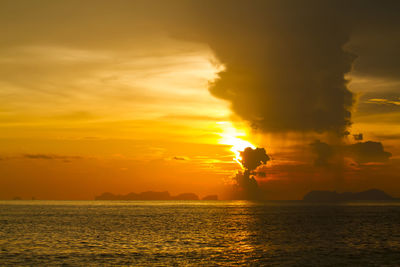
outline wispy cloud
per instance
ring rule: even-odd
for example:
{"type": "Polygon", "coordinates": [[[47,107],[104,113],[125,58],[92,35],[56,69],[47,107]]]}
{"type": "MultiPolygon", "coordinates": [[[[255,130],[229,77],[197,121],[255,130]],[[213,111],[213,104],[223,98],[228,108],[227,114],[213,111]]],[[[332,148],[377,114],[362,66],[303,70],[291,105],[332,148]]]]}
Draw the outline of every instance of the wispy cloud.
{"type": "Polygon", "coordinates": [[[175,156],[172,158],[174,160],[185,161],[189,159],[186,157],[179,156],[175,156]]]}
{"type": "Polygon", "coordinates": [[[64,155],[46,154],[25,154],[24,153],[23,158],[30,159],[34,159],[53,160],[69,160],[80,159],[83,157],[77,156],[68,156],[64,155]]]}
{"type": "Polygon", "coordinates": [[[370,103],[380,104],[387,105],[393,105],[400,106],[400,98],[397,98],[397,100],[392,100],[381,98],[371,98],[373,99],[368,99],[367,102],[370,103]]]}

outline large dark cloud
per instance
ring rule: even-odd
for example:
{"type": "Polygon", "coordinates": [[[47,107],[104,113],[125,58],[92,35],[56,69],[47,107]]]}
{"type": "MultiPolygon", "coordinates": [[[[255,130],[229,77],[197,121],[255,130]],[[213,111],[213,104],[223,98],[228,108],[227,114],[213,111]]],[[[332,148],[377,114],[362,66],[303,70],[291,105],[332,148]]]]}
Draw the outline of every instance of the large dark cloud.
{"type": "MultiPolygon", "coordinates": [[[[229,101],[234,112],[253,126],[265,132],[304,132],[311,131],[344,133],[351,122],[351,114],[355,97],[348,89],[345,77],[354,67],[357,75],[378,76],[389,76],[399,80],[399,55],[400,1],[392,1],[353,0],[347,1],[333,0],[285,1],[234,1],[183,1],[171,10],[181,11],[173,25],[166,23],[166,28],[177,37],[207,43],[214,52],[219,61],[225,66],[225,70],[219,73],[219,79],[210,84],[210,92],[215,96],[229,101]]],[[[166,17],[171,13],[163,10],[166,17]]]]}
{"type": "Polygon", "coordinates": [[[194,21],[195,25],[191,25],[191,33],[199,40],[207,43],[212,48],[220,62],[224,64],[226,70],[219,72],[219,79],[210,85],[210,90],[213,95],[231,102],[233,111],[256,128],[266,132],[309,131],[334,131],[341,134],[350,123],[350,111],[353,101],[353,95],[347,88],[344,75],[350,71],[355,56],[343,49],[349,38],[346,16],[340,15],[345,7],[336,1],[284,1],[201,1],[194,5],[201,16],[188,21],[194,21]]]}

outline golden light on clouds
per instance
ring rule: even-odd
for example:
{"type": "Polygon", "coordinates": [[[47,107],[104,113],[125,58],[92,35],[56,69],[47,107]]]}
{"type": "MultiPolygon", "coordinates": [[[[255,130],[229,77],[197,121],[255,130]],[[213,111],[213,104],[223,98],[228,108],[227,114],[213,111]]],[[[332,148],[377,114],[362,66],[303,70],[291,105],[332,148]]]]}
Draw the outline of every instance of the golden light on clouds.
{"type": "Polygon", "coordinates": [[[2,63],[9,66],[8,72],[23,68],[27,72],[22,76],[14,73],[0,82],[3,88],[0,101],[2,111],[0,115],[0,127],[8,131],[1,131],[1,137],[19,136],[32,137],[36,135],[42,138],[69,138],[100,137],[137,138],[136,131],[129,130],[132,121],[159,121],[189,125],[181,114],[190,115],[194,129],[208,119],[214,120],[224,118],[230,113],[226,103],[211,96],[207,90],[208,82],[213,80],[220,69],[214,62],[213,55],[207,46],[161,38],[158,42],[165,42],[170,46],[156,47],[137,47],[132,51],[84,50],[58,46],[30,46],[13,48],[13,51],[3,51],[2,63]],[[81,129],[70,133],[64,130],[69,127],[81,129]],[[122,132],[116,133],[116,127],[110,125],[118,123],[122,132]],[[64,133],[56,133],[57,129],[61,129],[64,133]],[[122,127],[125,121],[127,127],[122,127]],[[102,131],[96,131],[100,127],[102,131]]]}
{"type": "Polygon", "coordinates": [[[130,49],[88,49],[57,45],[40,45],[20,46],[1,51],[2,56],[1,63],[9,68],[0,70],[8,73],[0,81],[2,87],[0,103],[1,172],[11,178],[0,181],[0,186],[7,188],[2,197],[9,198],[15,194],[27,198],[31,194],[39,198],[90,198],[105,191],[123,192],[151,190],[168,190],[172,193],[180,193],[184,191],[195,191],[200,194],[216,193],[216,189],[231,172],[231,163],[224,157],[231,157],[231,152],[225,150],[226,146],[218,143],[220,128],[215,122],[229,119],[230,111],[228,103],[212,96],[208,90],[208,83],[214,80],[222,69],[209,47],[201,44],[173,40],[164,36],[155,38],[162,46],[136,44],[130,49]],[[77,176],[82,180],[81,189],[74,192],[62,192],[56,188],[70,188],[72,180],[76,183],[77,176]],[[166,160],[181,154],[185,161],[166,160]],[[32,186],[31,177],[35,177],[38,187],[32,186]],[[153,164],[157,164],[157,170],[151,170],[153,164]],[[25,68],[24,76],[18,71],[25,68]],[[29,176],[23,169],[29,169],[29,176]]]}
{"type": "Polygon", "coordinates": [[[222,133],[219,134],[221,137],[218,143],[230,146],[230,151],[234,153],[234,160],[242,167],[241,158],[240,152],[243,151],[246,147],[257,148],[253,144],[246,140],[248,137],[246,131],[243,129],[239,130],[231,122],[226,121],[222,122],[216,122],[221,127],[222,133]]]}

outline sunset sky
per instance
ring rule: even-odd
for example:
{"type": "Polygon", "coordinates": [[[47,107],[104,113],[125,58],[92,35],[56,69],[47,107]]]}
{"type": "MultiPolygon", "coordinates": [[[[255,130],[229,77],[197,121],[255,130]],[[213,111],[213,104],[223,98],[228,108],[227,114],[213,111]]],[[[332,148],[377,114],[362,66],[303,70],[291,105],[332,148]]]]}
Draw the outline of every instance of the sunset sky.
{"type": "Polygon", "coordinates": [[[230,198],[236,181],[232,178],[243,167],[236,161],[240,151],[248,146],[265,148],[270,160],[259,169],[266,174],[255,177],[267,199],[298,199],[311,190],[359,191],[376,187],[400,198],[400,49],[400,1],[385,1],[377,7],[378,1],[155,1],[59,1],[1,0],[0,8],[0,200],[19,196],[26,199],[91,199],[104,192],[119,194],[147,191],[168,191],[172,194],[192,192],[202,196],[216,194],[222,199],[230,198]]]}

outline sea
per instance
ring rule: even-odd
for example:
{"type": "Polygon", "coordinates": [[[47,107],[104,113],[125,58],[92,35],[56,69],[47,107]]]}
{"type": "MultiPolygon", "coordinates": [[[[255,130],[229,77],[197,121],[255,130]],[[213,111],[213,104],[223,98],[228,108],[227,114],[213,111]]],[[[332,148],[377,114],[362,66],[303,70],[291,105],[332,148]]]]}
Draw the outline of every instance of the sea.
{"type": "Polygon", "coordinates": [[[116,266],[120,265],[129,266],[400,266],[400,202],[366,202],[335,204],[315,204],[298,201],[281,201],[258,203],[246,201],[39,201],[23,201],[0,201],[0,266],[116,266]]]}

